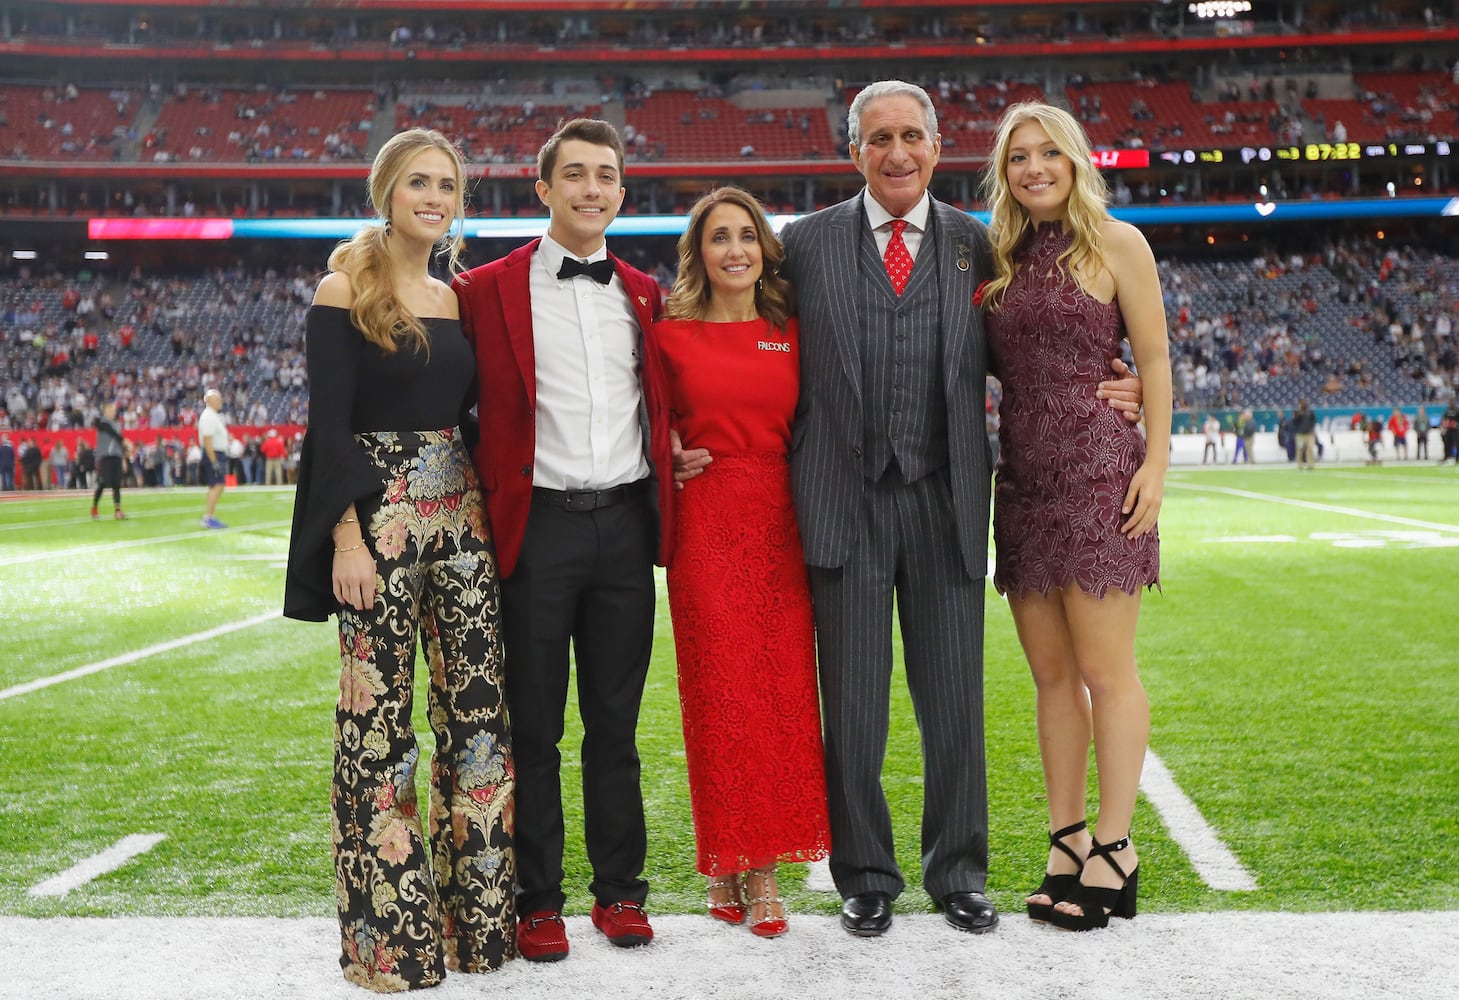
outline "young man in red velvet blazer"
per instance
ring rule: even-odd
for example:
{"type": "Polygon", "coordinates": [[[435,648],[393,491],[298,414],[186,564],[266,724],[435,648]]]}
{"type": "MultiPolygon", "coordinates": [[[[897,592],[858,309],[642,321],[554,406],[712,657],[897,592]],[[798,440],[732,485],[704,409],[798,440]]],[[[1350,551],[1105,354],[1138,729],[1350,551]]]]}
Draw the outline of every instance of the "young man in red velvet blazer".
{"type": "Polygon", "coordinates": [[[643,370],[643,337],[661,308],[661,291],[653,279],[607,253],[604,232],[622,204],[623,144],[608,122],[580,119],[566,123],[539,151],[537,194],[551,214],[546,236],[455,279],[464,330],[474,345],[480,385],[480,440],[474,455],[484,490],[502,582],[506,688],[516,767],[515,836],[518,871],[518,948],[525,959],[550,962],[567,956],[568,942],[562,919],[564,826],[558,745],[563,735],[570,662],[574,662],[584,736],[581,750],[585,843],[592,870],[593,922],[616,946],[644,945],[654,934],[644,911],[646,837],[635,732],[652,642],[655,590],[652,568],[672,527],[659,522],[672,482],[666,405],[654,374],[643,370]]]}

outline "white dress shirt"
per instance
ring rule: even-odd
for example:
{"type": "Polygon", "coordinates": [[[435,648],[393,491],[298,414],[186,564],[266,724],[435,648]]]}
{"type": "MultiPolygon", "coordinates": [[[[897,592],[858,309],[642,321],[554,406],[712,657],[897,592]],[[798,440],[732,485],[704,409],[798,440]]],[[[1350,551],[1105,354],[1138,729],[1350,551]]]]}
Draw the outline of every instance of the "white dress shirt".
{"type": "Polygon", "coordinates": [[[884,258],[891,236],[890,222],[900,217],[909,223],[903,234],[903,240],[912,259],[916,260],[922,239],[926,231],[930,205],[930,197],[925,191],[917,204],[904,217],[893,216],[874,199],[868,190],[864,192],[863,203],[867,217],[877,243],[878,252],[884,258]]]}
{"type": "MultiPolygon", "coordinates": [[[[649,474],[640,421],[642,392],[639,374],[642,332],[621,280],[616,274],[607,286],[585,275],[564,279],[556,278],[567,250],[545,235],[530,262],[530,285],[537,380],[536,445],[533,485],[558,490],[603,489],[640,480],[649,474]]],[[[591,262],[607,258],[605,245],[585,260],[591,262]]]]}

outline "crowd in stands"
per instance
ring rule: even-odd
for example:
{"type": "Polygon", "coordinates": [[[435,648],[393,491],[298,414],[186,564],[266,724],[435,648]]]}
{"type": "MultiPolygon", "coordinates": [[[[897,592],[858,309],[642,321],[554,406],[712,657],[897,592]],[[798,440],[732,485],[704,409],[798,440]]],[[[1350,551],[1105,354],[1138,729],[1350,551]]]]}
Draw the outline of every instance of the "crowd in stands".
{"type": "Polygon", "coordinates": [[[49,463],[49,444],[56,438],[76,442],[74,431],[93,428],[103,402],[116,401],[118,423],[139,448],[132,466],[145,483],[170,481],[192,482],[197,469],[186,461],[192,426],[205,387],[221,389],[231,424],[239,429],[238,482],[254,482],[251,456],[271,429],[289,431],[291,439],[308,420],[308,397],[303,354],[303,316],[312,292],[314,276],[302,273],[218,271],[198,278],[144,276],[136,272],[118,279],[98,274],[21,274],[0,284],[0,431],[19,441],[39,441],[49,463]]]}
{"type": "MultiPolygon", "coordinates": [[[[223,390],[228,423],[238,429],[236,477],[244,484],[263,474],[252,458],[273,427],[292,443],[309,418],[303,355],[303,321],[316,275],[303,269],[249,273],[239,269],[220,269],[194,276],[22,273],[0,282],[0,431],[14,441],[50,441],[57,433],[91,428],[104,400],[117,402],[119,422],[138,443],[137,474],[146,482],[189,482],[188,443],[202,391],[211,385],[223,390]]],[[[1459,383],[1455,330],[1459,314],[1459,261],[1428,250],[1370,241],[1333,242],[1320,251],[1239,258],[1161,259],[1178,409],[1289,408],[1302,396],[1321,406],[1427,405],[1436,412],[1454,401],[1459,383]]],[[[666,289],[673,281],[672,260],[644,260],[637,259],[666,289]]]]}
{"type": "Polygon", "coordinates": [[[1426,251],[1369,242],[1329,244],[1322,252],[1284,255],[1272,253],[1241,261],[1162,262],[1178,406],[1190,409],[1289,406],[1304,396],[1318,405],[1448,404],[1459,387],[1459,362],[1453,332],[1459,304],[1459,261],[1426,251]]]}

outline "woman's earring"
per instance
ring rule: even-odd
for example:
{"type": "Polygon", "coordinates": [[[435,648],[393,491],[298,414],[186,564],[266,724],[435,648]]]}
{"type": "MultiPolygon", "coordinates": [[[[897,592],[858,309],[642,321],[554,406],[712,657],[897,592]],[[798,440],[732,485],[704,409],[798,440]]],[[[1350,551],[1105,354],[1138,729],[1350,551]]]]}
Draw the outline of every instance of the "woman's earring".
{"type": "Polygon", "coordinates": [[[392,227],[391,219],[387,216],[384,223],[384,233],[387,237],[391,235],[392,227]]]}

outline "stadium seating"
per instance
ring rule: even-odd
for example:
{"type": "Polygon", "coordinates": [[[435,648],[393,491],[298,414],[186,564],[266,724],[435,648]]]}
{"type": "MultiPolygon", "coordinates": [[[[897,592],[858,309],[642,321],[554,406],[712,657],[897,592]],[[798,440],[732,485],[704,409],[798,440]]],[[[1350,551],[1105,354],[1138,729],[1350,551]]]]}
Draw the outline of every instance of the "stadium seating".
{"type": "Polygon", "coordinates": [[[1453,136],[1456,130],[1455,89],[1447,73],[1392,72],[1355,74],[1353,98],[1319,98],[1303,100],[1302,106],[1307,115],[1324,123],[1330,139],[1335,123],[1342,122],[1347,141],[1365,143],[1398,140],[1423,141],[1431,132],[1441,136],[1453,136]]]}
{"type": "Polygon", "coordinates": [[[1152,147],[1158,136],[1164,146],[1206,148],[1278,141],[1268,124],[1281,114],[1277,102],[1268,100],[1245,100],[1237,102],[1205,103],[1194,100],[1190,84],[1183,82],[1159,82],[1147,79],[1087,83],[1064,91],[1069,104],[1080,116],[1095,147],[1117,148],[1135,145],[1131,137],[1139,136],[1138,146],[1152,147]],[[1141,106],[1148,110],[1148,117],[1136,118],[1131,109],[1141,106]],[[1228,126],[1225,121],[1228,110],[1236,120],[1228,126]]]}
{"type": "Polygon", "coordinates": [[[599,104],[530,104],[522,103],[478,105],[456,96],[442,96],[438,102],[424,102],[414,107],[405,103],[397,103],[395,113],[396,128],[423,127],[438,129],[458,142],[469,161],[480,163],[533,163],[544,136],[549,135],[561,122],[574,117],[600,117],[603,111],[599,104]]]}
{"type": "Polygon", "coordinates": [[[0,108],[5,124],[0,130],[0,159],[97,161],[119,159],[125,152],[128,129],[137,112],[136,95],[130,91],[104,88],[8,85],[0,88],[0,108]]]}
{"type": "MultiPolygon", "coordinates": [[[[1428,331],[1428,366],[1452,380],[1455,368],[1454,343],[1435,337],[1430,319],[1439,306],[1435,288],[1459,286],[1459,261],[1435,254],[1392,250],[1373,244],[1340,251],[1341,275],[1319,255],[1305,256],[1299,264],[1274,257],[1240,260],[1162,259],[1178,405],[1190,409],[1233,406],[1289,408],[1302,396],[1324,406],[1414,405],[1433,402],[1424,381],[1413,378],[1413,364],[1395,367],[1395,347],[1373,335],[1375,307],[1385,304],[1400,321],[1418,320],[1428,331]],[[1182,375],[1202,366],[1209,371],[1199,389],[1182,385],[1182,375]],[[1291,344],[1289,350],[1266,354],[1279,338],[1291,344]],[[1342,388],[1330,392],[1325,385],[1336,371],[1342,388]],[[1346,374],[1350,368],[1361,369],[1367,377],[1346,374]]],[[[117,304],[114,322],[96,318],[92,323],[104,336],[95,361],[80,360],[66,379],[71,386],[108,381],[116,372],[166,370],[198,365],[214,383],[241,388],[249,402],[263,401],[272,423],[289,422],[300,415],[308,394],[286,374],[301,363],[303,316],[311,281],[303,272],[275,277],[224,278],[218,275],[172,279],[143,294],[133,294],[125,283],[94,279],[88,286],[72,277],[37,284],[14,279],[0,283],[0,328],[52,330],[53,346],[73,313],[62,305],[65,289],[83,287],[98,299],[108,290],[117,304]],[[116,343],[115,328],[131,322],[139,331],[130,351],[116,343]],[[177,328],[191,336],[191,348],[180,358],[173,353],[171,333],[177,328]],[[286,369],[277,382],[264,376],[273,365],[286,369]]],[[[29,343],[11,336],[0,350],[0,371],[17,372],[33,404],[44,377],[42,358],[29,343]]],[[[178,387],[151,385],[148,398],[178,387]]],[[[672,265],[666,260],[658,271],[669,281],[672,265]]]]}
{"type": "Polygon", "coordinates": [[[232,162],[267,160],[293,160],[316,161],[333,157],[355,160],[364,158],[374,117],[373,94],[368,90],[348,89],[251,90],[200,88],[164,100],[152,129],[157,149],[166,153],[169,159],[232,162]],[[350,154],[340,157],[338,143],[348,145],[350,154]]]}
{"type": "Polygon", "coordinates": [[[825,105],[760,108],[741,107],[731,100],[684,90],[657,91],[625,111],[626,124],[633,127],[635,138],[629,142],[641,155],[670,160],[706,163],[731,162],[740,159],[794,160],[830,156],[840,144],[833,140],[825,105]]]}

